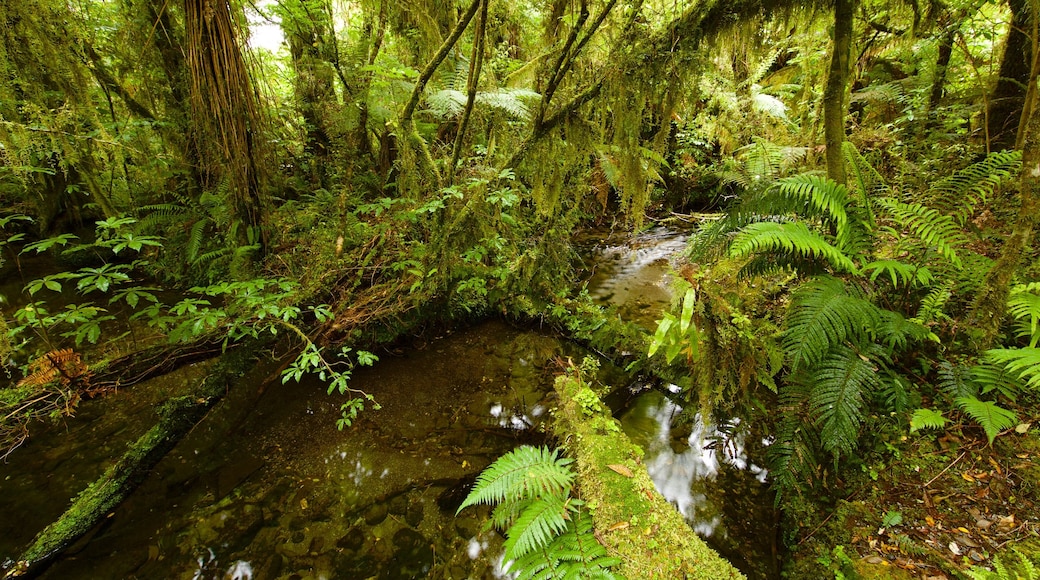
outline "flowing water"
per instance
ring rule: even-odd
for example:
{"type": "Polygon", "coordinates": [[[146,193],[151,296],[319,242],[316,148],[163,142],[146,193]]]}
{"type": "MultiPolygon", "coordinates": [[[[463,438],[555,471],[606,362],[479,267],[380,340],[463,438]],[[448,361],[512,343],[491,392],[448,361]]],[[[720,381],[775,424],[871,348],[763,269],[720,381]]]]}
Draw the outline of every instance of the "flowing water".
{"type": "MultiPolygon", "coordinates": [[[[502,578],[500,536],[483,530],[486,507],[453,515],[474,476],[491,461],[520,444],[540,444],[557,360],[585,356],[572,345],[500,322],[489,322],[392,353],[383,353],[376,367],[357,371],[350,386],[373,394],[383,409],[364,411],[355,425],[340,432],[334,427],[342,398],[328,395],[318,381],[282,385],[277,362],[259,364],[159,465],[136,492],[44,574],[48,578],[168,578],[303,579],[502,578]]],[[[626,432],[646,450],[645,462],[661,492],[686,516],[694,529],[753,578],[775,578],[774,516],[757,457],[763,446],[746,430],[719,427],[698,421],[684,431],[672,427],[677,408],[660,393],[650,392],[632,400],[621,418],[626,432]]],[[[82,405],[78,417],[42,428],[0,468],[0,560],[12,556],[67,507],[68,500],[93,479],[154,421],[154,405],[205,375],[207,365],[198,365],[82,405]]],[[[624,316],[650,327],[670,300],[669,259],[685,244],[685,235],[658,228],[624,243],[600,242],[592,249],[590,295],[619,306],[624,316]]]]}

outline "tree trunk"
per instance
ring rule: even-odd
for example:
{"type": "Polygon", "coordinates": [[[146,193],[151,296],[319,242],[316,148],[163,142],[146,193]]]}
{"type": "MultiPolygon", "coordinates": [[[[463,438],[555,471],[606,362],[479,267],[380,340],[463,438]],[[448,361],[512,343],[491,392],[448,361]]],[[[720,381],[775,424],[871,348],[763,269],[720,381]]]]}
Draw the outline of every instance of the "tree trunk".
{"type": "Polygon", "coordinates": [[[1000,257],[987,274],[972,306],[968,322],[970,328],[978,332],[976,339],[979,350],[989,349],[995,342],[1007,311],[1007,301],[1013,276],[1022,260],[1031,241],[1040,216],[1040,115],[1034,107],[1026,126],[1022,158],[1022,168],[1019,177],[1020,208],[1012,233],[1003,245],[1000,257]]]}
{"type": "Polygon", "coordinates": [[[954,43],[959,27],[954,23],[950,23],[948,28],[943,33],[939,40],[937,58],[927,108],[927,118],[925,131],[930,132],[940,125],[937,111],[945,90],[945,83],[948,69],[952,56],[954,43]]]}
{"type": "Polygon", "coordinates": [[[823,98],[827,174],[830,179],[842,184],[846,183],[846,174],[842,157],[842,144],[845,140],[846,90],[849,75],[853,29],[854,0],[835,0],[835,20],[830,67],[823,98]]]}
{"type": "Polygon", "coordinates": [[[329,112],[338,105],[333,84],[335,71],[330,63],[336,60],[331,48],[336,41],[332,33],[331,8],[326,6],[327,0],[299,0],[283,4],[282,28],[288,42],[293,65],[295,70],[294,87],[296,105],[306,125],[304,153],[313,164],[309,172],[311,187],[328,189],[328,166],[332,143],[329,127],[329,112]]]}
{"type": "Polygon", "coordinates": [[[990,96],[987,114],[987,128],[990,152],[1014,148],[1017,134],[1020,124],[1031,70],[1032,54],[1032,41],[1028,35],[1032,28],[1028,0],[1009,0],[1008,4],[1012,12],[1012,20],[1010,24],[1002,58],[998,79],[990,96]]]}

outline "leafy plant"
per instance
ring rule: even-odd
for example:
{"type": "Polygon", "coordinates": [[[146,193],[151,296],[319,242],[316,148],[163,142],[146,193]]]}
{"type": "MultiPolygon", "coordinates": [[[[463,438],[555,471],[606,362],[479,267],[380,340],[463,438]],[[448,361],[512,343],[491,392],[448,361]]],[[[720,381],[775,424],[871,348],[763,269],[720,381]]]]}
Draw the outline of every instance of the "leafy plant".
{"type": "Polygon", "coordinates": [[[591,519],[580,500],[572,497],[574,474],[570,467],[574,460],[560,456],[559,451],[540,447],[522,446],[499,458],[480,474],[473,489],[457,510],[480,504],[493,505],[490,524],[506,532],[505,555],[508,570],[518,573],[518,578],[619,578],[608,569],[620,562],[608,556],[593,534],[591,519]]]}
{"type": "Polygon", "coordinates": [[[1037,554],[1028,555],[1015,549],[1012,556],[1002,559],[998,556],[993,558],[993,570],[978,566],[974,566],[965,573],[974,580],[1040,580],[1040,569],[1037,565],[1037,554]]]}

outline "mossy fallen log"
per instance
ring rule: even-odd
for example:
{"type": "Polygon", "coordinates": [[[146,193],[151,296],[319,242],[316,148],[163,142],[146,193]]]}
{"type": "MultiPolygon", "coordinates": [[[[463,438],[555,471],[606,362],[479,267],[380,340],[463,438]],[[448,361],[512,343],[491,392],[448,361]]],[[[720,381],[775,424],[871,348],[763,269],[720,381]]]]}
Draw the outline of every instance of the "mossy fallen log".
{"type": "Polygon", "coordinates": [[[657,579],[722,580],[745,578],[739,571],[697,537],[676,509],[658,493],[641,459],[642,452],[622,431],[620,425],[603,406],[598,396],[576,374],[557,377],[555,388],[560,400],[555,416],[553,430],[577,461],[578,483],[582,498],[592,511],[597,537],[612,556],[622,559],[618,571],[627,578],[644,580],[657,579]]]}
{"type": "Polygon", "coordinates": [[[253,360],[260,350],[269,343],[270,339],[248,341],[225,354],[198,388],[188,395],[172,398],[158,408],[159,421],[132,445],[121,458],[75,498],[65,513],[39,533],[18,559],[16,564],[6,573],[5,578],[26,578],[38,575],[61,553],[101,521],[141,483],[152,469],[190,430],[202,420],[213,406],[221,400],[232,384],[253,367],[253,360]]]}

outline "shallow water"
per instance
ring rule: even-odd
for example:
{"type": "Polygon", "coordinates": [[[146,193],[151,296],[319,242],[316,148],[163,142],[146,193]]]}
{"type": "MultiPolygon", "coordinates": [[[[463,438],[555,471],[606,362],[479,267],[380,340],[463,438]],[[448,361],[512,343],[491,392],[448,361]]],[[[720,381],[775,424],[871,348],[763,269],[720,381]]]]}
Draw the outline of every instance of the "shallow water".
{"type": "MultiPolygon", "coordinates": [[[[462,495],[447,492],[517,444],[542,442],[538,426],[547,413],[555,357],[568,354],[556,339],[516,330],[500,322],[489,322],[398,356],[387,356],[374,368],[357,372],[351,385],[375,395],[383,410],[366,410],[353,427],[337,432],[335,425],[340,400],[315,383],[282,385],[275,364],[259,366],[185,439],[159,464],[152,475],[112,516],[44,575],[52,578],[498,578],[499,536],[480,530],[487,512],[471,508],[455,519],[454,509],[462,495]]],[[[8,480],[0,482],[0,498],[22,497],[2,506],[7,521],[45,521],[60,512],[68,495],[95,476],[86,474],[61,488],[26,497],[24,490],[48,485],[38,465],[6,466],[8,480]]],[[[89,473],[101,472],[97,457],[79,457],[80,449],[73,445],[59,452],[62,477],[70,466],[82,464],[89,473]]],[[[4,534],[0,554],[7,556],[27,539],[25,534],[4,534]]],[[[47,444],[43,436],[19,453],[32,457],[47,444]]]]}
{"type": "Polygon", "coordinates": [[[743,429],[738,418],[728,422],[724,428],[704,420],[698,413],[691,424],[681,429],[672,427],[681,409],[660,392],[650,391],[640,396],[620,419],[625,433],[645,451],[643,461],[658,491],[680,511],[697,534],[752,579],[779,578],[778,562],[775,550],[776,534],[776,513],[772,506],[772,495],[767,484],[768,472],[759,465],[767,440],[752,438],[753,430],[743,429]]]}

